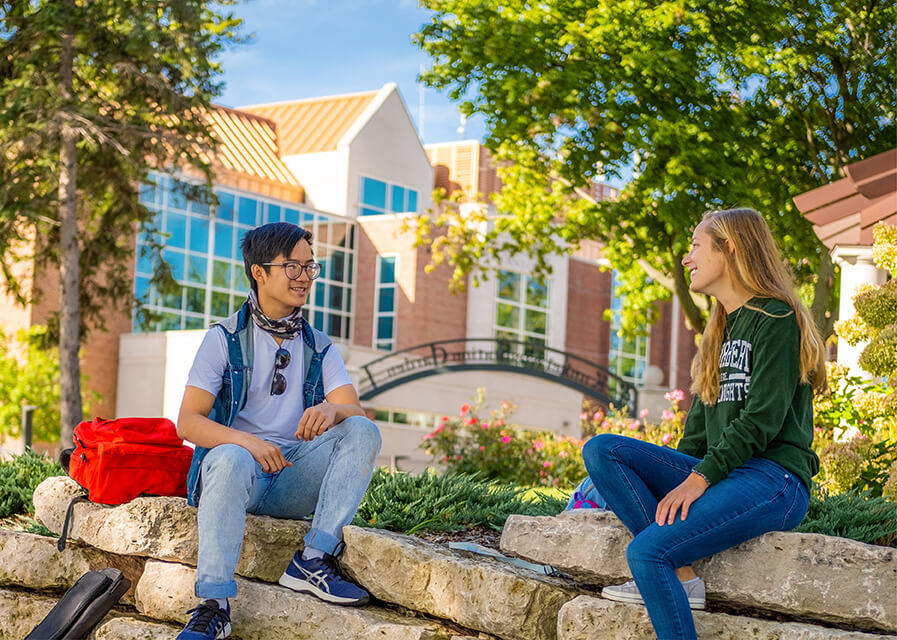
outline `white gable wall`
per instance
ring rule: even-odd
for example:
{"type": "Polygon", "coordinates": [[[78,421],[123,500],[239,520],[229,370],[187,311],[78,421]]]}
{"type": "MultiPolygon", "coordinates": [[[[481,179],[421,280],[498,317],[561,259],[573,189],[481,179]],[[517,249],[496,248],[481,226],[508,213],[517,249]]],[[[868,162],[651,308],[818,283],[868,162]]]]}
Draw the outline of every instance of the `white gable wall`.
{"type": "Polygon", "coordinates": [[[342,148],[333,151],[285,156],[283,160],[305,190],[306,204],[318,210],[343,215],[349,214],[346,208],[347,169],[348,165],[348,149],[342,148]]]}
{"type": "Polygon", "coordinates": [[[360,179],[362,175],[417,190],[418,194],[418,212],[422,213],[430,208],[434,171],[424,150],[416,130],[394,85],[387,85],[372,103],[373,111],[363,115],[370,115],[366,121],[360,120],[359,126],[348,132],[344,140],[349,148],[346,199],[346,214],[352,217],[357,215],[360,196],[360,179]],[[379,108],[374,107],[379,102],[379,108]]]}

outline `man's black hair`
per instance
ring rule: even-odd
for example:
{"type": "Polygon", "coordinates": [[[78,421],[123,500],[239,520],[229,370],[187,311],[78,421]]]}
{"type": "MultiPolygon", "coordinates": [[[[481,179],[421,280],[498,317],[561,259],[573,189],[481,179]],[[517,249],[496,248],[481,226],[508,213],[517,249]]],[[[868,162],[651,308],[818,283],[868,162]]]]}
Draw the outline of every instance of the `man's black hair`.
{"type": "MultiPolygon", "coordinates": [[[[289,256],[297,244],[302,240],[306,240],[311,247],[312,241],[312,233],[305,229],[294,224],[283,222],[276,222],[267,224],[250,230],[244,237],[241,244],[245,272],[253,291],[257,291],[257,284],[251,272],[251,265],[256,264],[262,265],[271,262],[280,255],[289,256]]],[[[263,267],[268,273],[270,267],[263,267]]]]}

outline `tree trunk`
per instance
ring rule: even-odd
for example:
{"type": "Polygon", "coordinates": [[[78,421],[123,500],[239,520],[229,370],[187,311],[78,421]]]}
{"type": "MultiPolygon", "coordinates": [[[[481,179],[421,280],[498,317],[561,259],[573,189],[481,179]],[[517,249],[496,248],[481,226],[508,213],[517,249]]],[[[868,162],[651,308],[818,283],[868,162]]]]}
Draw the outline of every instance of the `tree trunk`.
{"type": "Polygon", "coordinates": [[[831,297],[834,284],[834,265],[827,247],[823,247],[819,268],[817,274],[817,280],[814,287],[814,296],[810,312],[824,340],[828,338],[833,332],[834,316],[826,315],[831,297]]]}
{"type": "Polygon", "coordinates": [[[673,292],[679,299],[681,304],[681,308],[691,328],[697,333],[703,333],[706,323],[703,313],[696,303],[686,281],[684,268],[680,265],[684,256],[678,254],[674,254],[673,269],[673,275],[674,287],[673,292]]]}
{"type": "MultiPolygon", "coordinates": [[[[60,368],[61,426],[60,443],[63,448],[72,446],[74,425],[83,418],[80,382],[80,367],[79,248],[77,234],[77,133],[71,126],[69,119],[65,113],[61,113],[61,141],[59,187],[60,253],[60,339],[59,348],[60,368]]],[[[60,59],[60,89],[66,107],[71,107],[74,57],[74,27],[71,19],[74,0],[68,0],[64,3],[69,13],[68,25],[63,29],[60,59]]]]}

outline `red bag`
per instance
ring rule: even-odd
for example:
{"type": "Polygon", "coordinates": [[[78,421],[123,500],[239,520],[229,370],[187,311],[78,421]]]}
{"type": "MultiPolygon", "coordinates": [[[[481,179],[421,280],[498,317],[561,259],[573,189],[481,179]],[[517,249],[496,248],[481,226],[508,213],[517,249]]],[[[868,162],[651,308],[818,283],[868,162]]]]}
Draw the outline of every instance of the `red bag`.
{"type": "Polygon", "coordinates": [[[68,471],[70,476],[87,490],[89,501],[110,505],[121,504],[143,494],[162,496],[187,496],[187,476],[193,452],[177,435],[175,426],[170,420],[162,418],[122,418],[111,420],[96,418],[92,422],[86,421],[79,423],[74,430],[75,447],[71,454],[68,471]]]}

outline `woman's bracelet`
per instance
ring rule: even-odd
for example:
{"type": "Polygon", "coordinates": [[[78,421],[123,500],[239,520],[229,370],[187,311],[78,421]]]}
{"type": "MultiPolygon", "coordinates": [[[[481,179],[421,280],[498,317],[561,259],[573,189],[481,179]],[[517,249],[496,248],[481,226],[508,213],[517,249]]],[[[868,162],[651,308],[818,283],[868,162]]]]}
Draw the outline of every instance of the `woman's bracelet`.
{"type": "Polygon", "coordinates": [[[707,477],[702,473],[693,468],[690,473],[693,473],[699,476],[706,482],[709,487],[711,484],[707,477]]]}

